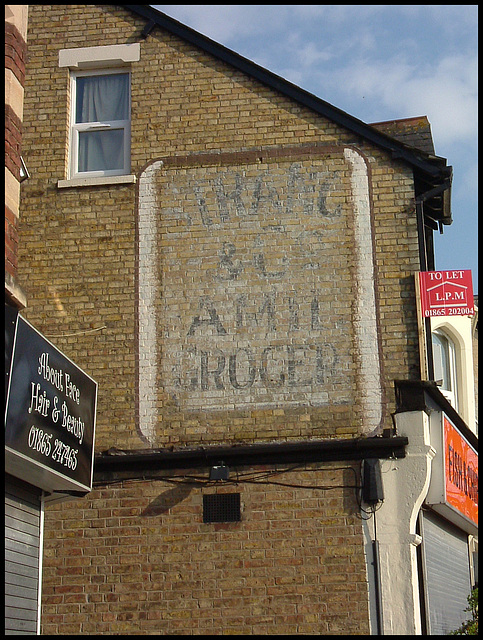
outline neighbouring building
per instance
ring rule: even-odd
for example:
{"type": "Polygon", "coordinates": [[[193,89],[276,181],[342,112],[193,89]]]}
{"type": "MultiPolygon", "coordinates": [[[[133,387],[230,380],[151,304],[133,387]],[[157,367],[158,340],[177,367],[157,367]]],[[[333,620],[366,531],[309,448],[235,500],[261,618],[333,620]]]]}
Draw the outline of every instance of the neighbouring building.
{"type": "MultiPolygon", "coordinates": [[[[474,453],[477,449],[471,319],[437,327],[419,313],[417,273],[434,270],[433,231],[452,222],[450,206],[451,166],[435,154],[426,117],[368,125],[146,5],[30,5],[29,10],[29,61],[26,69],[23,154],[31,176],[22,189],[18,278],[30,301],[23,315],[98,382],[93,490],[85,495],[65,495],[45,509],[41,631],[46,634],[407,634],[436,633],[444,593],[438,592],[434,577],[454,555],[430,555],[443,544],[459,551],[457,594],[471,587],[470,551],[476,547],[474,453]],[[443,429],[470,448],[464,507],[451,505],[436,492],[444,474],[443,429]],[[466,368],[457,398],[436,383],[448,337],[455,343],[454,362],[466,368]]],[[[81,427],[74,421],[65,426],[75,435],[81,427]]]]}
{"type": "Polygon", "coordinates": [[[28,305],[25,290],[19,285],[19,208],[21,183],[30,176],[21,154],[25,74],[27,55],[28,5],[5,5],[5,314],[5,633],[31,635],[40,633],[40,617],[44,508],[48,504],[76,495],[86,495],[92,486],[96,384],[19,314],[28,305]]]}
{"type": "MultiPolygon", "coordinates": [[[[8,366],[13,345],[13,334],[14,318],[18,311],[26,306],[26,296],[18,282],[18,227],[20,188],[22,173],[21,142],[27,30],[27,5],[5,5],[5,303],[6,311],[5,352],[6,358],[5,401],[8,393],[8,366]],[[10,311],[12,316],[10,332],[7,316],[10,311]]],[[[41,524],[41,489],[7,475],[5,479],[5,627],[7,633],[21,629],[36,633],[39,628],[38,610],[39,606],[41,524]]]]}

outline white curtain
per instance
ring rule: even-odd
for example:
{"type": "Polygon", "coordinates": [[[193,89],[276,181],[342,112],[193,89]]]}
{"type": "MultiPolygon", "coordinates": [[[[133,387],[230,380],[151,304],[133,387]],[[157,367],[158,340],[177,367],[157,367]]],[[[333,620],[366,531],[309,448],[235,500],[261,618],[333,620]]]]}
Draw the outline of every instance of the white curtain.
{"type": "Polygon", "coordinates": [[[129,74],[110,74],[96,76],[78,77],[76,83],[76,124],[91,123],[109,123],[112,128],[99,131],[85,131],[79,128],[79,145],[78,172],[111,170],[124,169],[124,130],[129,117],[129,74]]]}

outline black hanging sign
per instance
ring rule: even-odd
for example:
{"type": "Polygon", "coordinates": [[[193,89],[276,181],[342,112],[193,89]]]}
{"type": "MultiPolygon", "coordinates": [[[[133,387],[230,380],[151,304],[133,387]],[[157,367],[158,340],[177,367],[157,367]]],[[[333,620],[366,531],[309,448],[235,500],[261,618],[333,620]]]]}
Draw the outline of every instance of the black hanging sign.
{"type": "Polygon", "coordinates": [[[49,492],[88,492],[92,487],[94,440],[97,394],[97,383],[54,346],[22,317],[17,314],[11,358],[5,417],[5,427],[6,471],[49,492]]]}

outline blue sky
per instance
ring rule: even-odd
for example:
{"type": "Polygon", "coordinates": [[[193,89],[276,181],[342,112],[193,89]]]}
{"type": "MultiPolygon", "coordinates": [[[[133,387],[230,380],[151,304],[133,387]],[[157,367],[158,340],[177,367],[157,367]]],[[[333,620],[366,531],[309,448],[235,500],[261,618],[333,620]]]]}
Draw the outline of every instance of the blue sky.
{"type": "Polygon", "coordinates": [[[444,227],[444,235],[435,232],[436,269],[472,269],[474,290],[478,293],[477,218],[477,5],[152,5],[161,11],[367,123],[425,115],[431,122],[436,154],[445,157],[453,169],[452,203],[453,225],[444,227]]]}

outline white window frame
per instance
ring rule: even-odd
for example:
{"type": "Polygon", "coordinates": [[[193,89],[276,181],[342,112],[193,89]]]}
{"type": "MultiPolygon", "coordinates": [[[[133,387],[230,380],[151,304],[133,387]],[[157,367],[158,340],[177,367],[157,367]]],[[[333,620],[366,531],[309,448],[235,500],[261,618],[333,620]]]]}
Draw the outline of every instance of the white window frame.
{"type": "Polygon", "coordinates": [[[454,345],[454,363],[457,387],[456,409],[473,433],[478,434],[476,415],[475,374],[475,363],[473,358],[474,346],[474,325],[477,315],[473,316],[431,317],[431,327],[432,333],[438,331],[444,334],[454,345]]]}
{"type": "Polygon", "coordinates": [[[70,118],[69,173],[70,179],[122,176],[130,173],[131,145],[131,71],[124,66],[119,68],[71,71],[71,101],[70,118]],[[129,119],[123,120],[82,123],[75,123],[76,95],[77,79],[81,77],[113,75],[111,74],[123,74],[128,76],[129,96],[129,119]],[[110,130],[124,130],[124,159],[122,169],[82,172],[78,170],[79,148],[79,134],[84,131],[107,131],[110,130]]]}
{"type": "Polygon", "coordinates": [[[433,336],[436,336],[447,348],[446,352],[448,369],[447,374],[451,387],[451,389],[447,389],[442,386],[439,387],[441,392],[455,409],[458,410],[458,381],[456,355],[456,344],[450,335],[445,331],[441,329],[437,329],[433,331],[433,336]]]}

